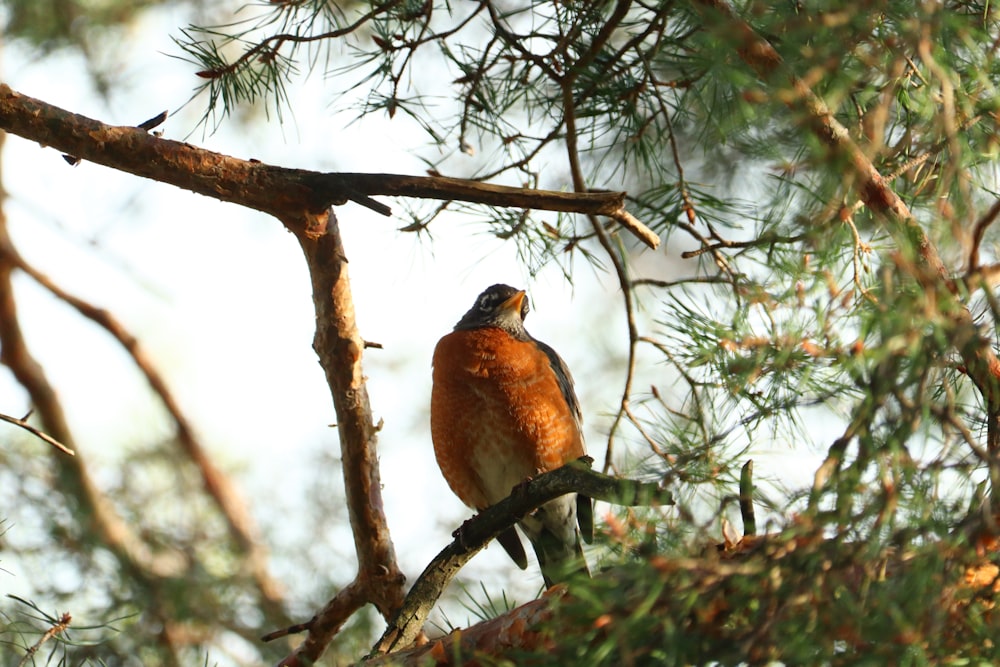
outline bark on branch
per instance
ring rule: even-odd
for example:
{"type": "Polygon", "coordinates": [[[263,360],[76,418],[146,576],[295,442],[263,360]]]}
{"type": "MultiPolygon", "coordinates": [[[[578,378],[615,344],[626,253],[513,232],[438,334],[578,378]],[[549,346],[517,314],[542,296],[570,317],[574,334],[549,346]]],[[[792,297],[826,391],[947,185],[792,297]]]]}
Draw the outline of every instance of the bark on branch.
{"type": "Polygon", "coordinates": [[[477,514],[455,531],[455,540],[437,555],[425,569],[407,595],[406,599],[373,649],[372,654],[387,653],[407,647],[416,641],[430,612],[447,585],[464,565],[498,535],[528,514],[549,501],[574,491],[595,499],[619,505],[673,505],[672,494],[655,484],[611,477],[590,470],[590,459],[585,457],[579,461],[572,462],[556,470],[543,474],[516,487],[507,498],[477,514]]]}
{"type": "Polygon", "coordinates": [[[298,217],[283,217],[282,222],[295,233],[303,251],[310,273],[316,318],[316,331],[313,345],[325,374],[336,412],[347,506],[358,560],[358,572],[354,582],[331,599],[324,608],[304,626],[308,633],[301,645],[279,664],[289,667],[313,664],[322,654],[348,617],[366,603],[372,603],[386,619],[402,604],[404,577],[399,569],[383,508],[376,442],[377,427],[373,420],[361,361],[365,343],[357,327],[347,268],[348,264],[337,219],[331,209],[315,215],[301,209],[298,217]]]}
{"type": "Polygon", "coordinates": [[[660,238],[624,209],[625,192],[600,192],[574,193],[516,188],[445,177],[423,177],[395,174],[325,173],[267,165],[255,159],[244,160],[201,149],[186,143],[159,138],[138,127],[111,126],[17,93],[5,84],[0,84],[0,128],[82,159],[229,202],[240,204],[284,219],[295,218],[303,208],[318,215],[331,206],[353,201],[388,216],[389,207],[371,198],[375,196],[393,196],[462,201],[496,206],[603,215],[625,226],[643,242],[655,249],[660,238]]]}

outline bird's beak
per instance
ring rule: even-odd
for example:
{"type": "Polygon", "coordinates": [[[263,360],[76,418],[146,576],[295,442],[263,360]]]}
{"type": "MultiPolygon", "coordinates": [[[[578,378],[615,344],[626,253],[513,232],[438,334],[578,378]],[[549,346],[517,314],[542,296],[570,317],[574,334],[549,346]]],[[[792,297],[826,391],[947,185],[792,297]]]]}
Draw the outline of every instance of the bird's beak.
{"type": "Polygon", "coordinates": [[[510,311],[514,313],[520,318],[520,315],[523,302],[526,297],[526,292],[522,290],[516,293],[501,304],[499,309],[506,311],[510,311]]]}

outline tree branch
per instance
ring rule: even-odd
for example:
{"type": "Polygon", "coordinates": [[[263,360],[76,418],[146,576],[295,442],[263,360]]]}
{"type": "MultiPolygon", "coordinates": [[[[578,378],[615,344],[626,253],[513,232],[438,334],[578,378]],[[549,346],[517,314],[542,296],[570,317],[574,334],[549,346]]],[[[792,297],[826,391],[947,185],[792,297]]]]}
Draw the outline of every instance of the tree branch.
{"type": "MultiPolygon", "coordinates": [[[[96,485],[82,455],[70,457],[57,457],[55,461],[57,474],[64,491],[78,500],[83,523],[81,530],[102,541],[123,566],[134,571],[143,579],[181,576],[188,566],[186,555],[174,550],[166,549],[155,551],[123,520],[107,497],[96,485]]],[[[28,394],[45,430],[56,440],[78,452],[63,407],[43,368],[30,352],[21,329],[11,276],[16,267],[7,249],[12,247],[2,209],[0,207],[0,364],[6,365],[28,394]]]]}
{"type": "Polygon", "coordinates": [[[322,654],[349,615],[365,603],[371,602],[386,619],[402,604],[405,578],[399,569],[383,508],[376,442],[377,427],[373,420],[361,361],[365,344],[357,326],[347,269],[348,265],[337,219],[332,210],[316,215],[301,213],[299,219],[282,219],[287,228],[295,230],[310,272],[316,319],[316,330],[313,346],[327,379],[337,416],[347,508],[354,538],[359,570],[354,582],[330,600],[322,612],[306,625],[309,633],[301,645],[280,663],[285,667],[313,664],[322,654]]]}
{"type": "Polygon", "coordinates": [[[645,244],[655,247],[659,237],[624,210],[624,192],[596,192],[570,193],[509,187],[446,177],[423,177],[393,174],[325,173],[267,165],[256,160],[244,160],[215,153],[181,142],[159,138],[137,127],[110,126],[20,94],[0,83],[0,129],[78,157],[99,164],[274,215],[282,220],[295,220],[303,208],[318,215],[331,206],[353,201],[388,216],[390,208],[370,198],[374,196],[395,196],[462,201],[498,206],[609,216],[636,233],[645,244]]]}
{"type": "Polygon", "coordinates": [[[499,534],[545,503],[571,492],[578,492],[591,498],[619,505],[673,505],[672,494],[655,484],[611,477],[589,470],[591,459],[585,457],[516,486],[509,497],[475,515],[455,531],[455,540],[437,555],[425,569],[408,593],[404,602],[371,653],[389,653],[411,645],[418,637],[431,610],[447,585],[466,563],[499,534]]]}
{"type": "Polygon", "coordinates": [[[71,456],[75,456],[75,452],[44,432],[27,423],[27,415],[24,419],[14,417],[0,413],[0,420],[13,424],[31,433],[40,439],[67,454],[71,456]]]}
{"type": "Polygon", "coordinates": [[[331,639],[338,633],[345,622],[359,609],[368,602],[367,593],[360,584],[360,579],[356,580],[340,591],[307,623],[271,633],[261,639],[266,642],[297,632],[308,631],[307,637],[297,650],[279,663],[279,667],[295,667],[299,665],[309,665],[324,652],[331,639]]]}

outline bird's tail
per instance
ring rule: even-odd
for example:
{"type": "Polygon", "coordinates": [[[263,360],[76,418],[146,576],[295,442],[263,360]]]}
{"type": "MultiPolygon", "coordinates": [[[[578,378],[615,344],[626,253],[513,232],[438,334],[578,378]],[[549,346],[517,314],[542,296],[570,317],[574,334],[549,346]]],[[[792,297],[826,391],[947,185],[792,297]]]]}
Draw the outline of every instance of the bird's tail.
{"type": "Polygon", "coordinates": [[[577,529],[576,506],[575,493],[550,502],[522,521],[521,525],[533,546],[547,587],[566,580],[577,573],[590,574],[583,552],[580,535],[577,529]]]}

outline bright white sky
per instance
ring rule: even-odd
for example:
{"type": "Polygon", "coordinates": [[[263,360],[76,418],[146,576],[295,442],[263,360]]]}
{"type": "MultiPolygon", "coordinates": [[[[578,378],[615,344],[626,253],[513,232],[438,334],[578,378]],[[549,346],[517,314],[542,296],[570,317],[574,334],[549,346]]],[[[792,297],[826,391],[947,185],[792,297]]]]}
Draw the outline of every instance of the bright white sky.
{"type": "MultiPolygon", "coordinates": [[[[299,506],[319,448],[337,449],[332,403],[311,345],[314,317],[304,262],[294,238],[265,215],[87,163],[70,169],[56,151],[10,136],[2,162],[11,231],[22,254],[65,288],[115,312],[147,347],[218,461],[235,472],[258,517],[299,506]]],[[[528,288],[534,303],[528,330],[560,351],[573,371],[588,425],[591,455],[603,460],[607,414],[615,409],[622,382],[596,373],[606,358],[625,360],[625,327],[611,279],[579,263],[574,290],[553,266],[531,281],[511,245],[499,242],[461,218],[442,218],[433,224],[433,243],[395,231],[403,223],[350,204],[339,209],[362,336],[385,346],[367,353],[365,364],[375,419],[384,419],[380,448],[386,507],[403,570],[413,578],[447,541],[449,532],[470,514],[449,491],[434,463],[427,421],[431,355],[436,340],[450,329],[484,287],[499,281],[528,288]]],[[[23,279],[17,292],[28,340],[62,397],[81,449],[101,479],[114,475],[115,460],[129,447],[166,432],[167,424],[126,358],[109,337],[23,279]]],[[[331,89],[318,73],[292,91],[295,117],[284,125],[259,123],[243,128],[231,122],[209,138],[194,133],[188,140],[208,149],[278,165],[316,170],[424,173],[416,154],[428,150],[423,134],[401,113],[391,122],[380,116],[347,126],[350,116],[330,116],[331,89]]],[[[137,27],[120,77],[127,84],[109,107],[90,90],[86,73],[75,56],[38,59],[10,46],[4,51],[3,77],[15,90],[105,122],[131,125],[185,102],[196,82],[191,65],[165,55],[180,53],[168,37],[188,20],[176,11],[162,10],[137,27]]],[[[501,550],[492,548],[465,571],[496,591],[515,569],[501,550]]],[[[6,371],[0,371],[0,412],[22,414],[28,406],[6,371]]],[[[202,111],[197,102],[165,123],[165,137],[184,140],[202,111]]],[[[0,590],[31,597],[30,583],[6,558],[0,590]]],[[[523,601],[541,584],[535,567],[506,589],[523,601]]],[[[662,256],[649,254],[648,268],[663,272],[662,256]]],[[[468,613],[453,607],[451,621],[461,623],[468,613]]],[[[348,581],[355,569],[351,561],[339,577],[348,581]]],[[[38,456],[50,454],[38,443],[38,456]]]]}

